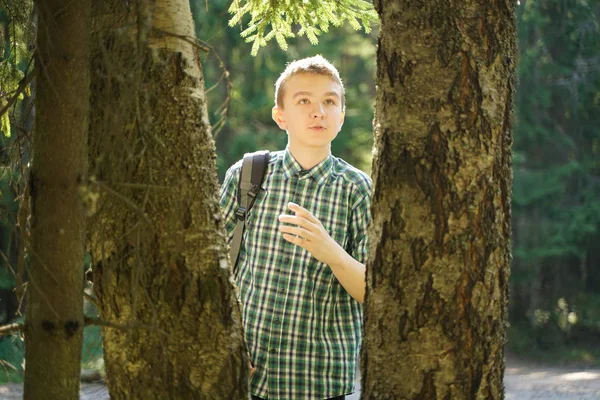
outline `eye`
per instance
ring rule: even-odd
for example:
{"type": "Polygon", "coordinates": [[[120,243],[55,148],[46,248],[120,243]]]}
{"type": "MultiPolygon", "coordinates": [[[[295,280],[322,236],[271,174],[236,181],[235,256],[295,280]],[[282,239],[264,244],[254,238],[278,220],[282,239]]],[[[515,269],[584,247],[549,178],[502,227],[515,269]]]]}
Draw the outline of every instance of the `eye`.
{"type": "Polygon", "coordinates": [[[306,98],[302,98],[304,99],[300,99],[298,103],[299,104],[308,104],[309,102],[310,101],[306,98]]]}
{"type": "Polygon", "coordinates": [[[325,102],[325,104],[330,105],[335,105],[336,103],[334,99],[326,99],[325,102]]]}

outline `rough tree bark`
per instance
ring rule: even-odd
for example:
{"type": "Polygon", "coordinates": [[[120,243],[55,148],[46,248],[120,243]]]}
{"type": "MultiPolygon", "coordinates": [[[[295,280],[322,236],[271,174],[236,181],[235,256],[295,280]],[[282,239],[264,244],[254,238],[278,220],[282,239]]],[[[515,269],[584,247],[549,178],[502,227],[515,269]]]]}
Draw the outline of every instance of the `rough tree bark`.
{"type": "Polygon", "coordinates": [[[93,12],[92,99],[93,110],[90,134],[91,180],[87,195],[89,210],[93,212],[90,245],[94,266],[93,278],[102,318],[113,324],[126,325],[124,329],[104,328],[105,363],[110,394],[113,399],[239,399],[248,397],[248,359],[243,339],[239,307],[231,283],[224,232],[220,220],[214,144],[207,115],[203,78],[188,0],[166,0],[127,2],[112,0],[95,3],[93,12]]]}
{"type": "Polygon", "coordinates": [[[79,378],[83,325],[83,268],[85,213],[80,194],[80,186],[87,178],[87,131],[89,123],[89,37],[88,30],[89,0],[75,2],[55,0],[38,2],[38,23],[36,72],[36,124],[34,133],[32,167],[29,180],[31,200],[31,247],[28,251],[29,259],[25,329],[25,355],[26,361],[24,391],[24,399],[79,399],[79,378]]]}
{"type": "Polygon", "coordinates": [[[408,0],[381,0],[375,3],[382,22],[378,51],[378,92],[376,102],[373,216],[371,231],[371,257],[367,271],[367,294],[365,310],[365,337],[362,356],[362,399],[503,399],[504,347],[510,254],[511,118],[516,50],[514,1],[465,0],[461,2],[408,0]]]}

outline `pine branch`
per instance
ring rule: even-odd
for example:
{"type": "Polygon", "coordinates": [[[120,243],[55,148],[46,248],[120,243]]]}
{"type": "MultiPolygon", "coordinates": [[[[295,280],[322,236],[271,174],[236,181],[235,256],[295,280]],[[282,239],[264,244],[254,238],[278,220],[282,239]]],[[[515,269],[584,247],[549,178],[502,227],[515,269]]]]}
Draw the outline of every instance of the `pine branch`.
{"type": "Polygon", "coordinates": [[[0,109],[0,116],[4,115],[4,113],[8,111],[13,104],[17,101],[22,93],[24,93],[27,87],[35,76],[35,68],[31,71],[21,80],[17,89],[13,95],[2,109],[0,109]]]}
{"type": "Polygon", "coordinates": [[[255,57],[260,47],[266,46],[271,39],[275,38],[280,47],[285,51],[287,47],[286,39],[296,37],[291,28],[297,24],[300,28],[297,34],[301,36],[306,35],[312,44],[317,44],[319,35],[328,31],[330,25],[341,26],[345,20],[356,30],[361,29],[361,22],[365,32],[370,33],[372,23],[378,23],[378,17],[372,3],[364,0],[329,0],[301,2],[250,0],[234,0],[228,11],[233,15],[229,22],[230,27],[241,23],[245,16],[250,15],[251,19],[241,34],[249,42],[253,42],[251,54],[255,57]]]}

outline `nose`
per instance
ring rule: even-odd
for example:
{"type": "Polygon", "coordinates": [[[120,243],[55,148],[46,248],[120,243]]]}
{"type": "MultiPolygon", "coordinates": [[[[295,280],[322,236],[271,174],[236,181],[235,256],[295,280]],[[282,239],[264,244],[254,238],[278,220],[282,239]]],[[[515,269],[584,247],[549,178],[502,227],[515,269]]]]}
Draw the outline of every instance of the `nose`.
{"type": "Polygon", "coordinates": [[[324,108],[322,104],[317,104],[313,109],[311,112],[312,119],[313,118],[323,118],[325,114],[325,112],[324,108]]]}

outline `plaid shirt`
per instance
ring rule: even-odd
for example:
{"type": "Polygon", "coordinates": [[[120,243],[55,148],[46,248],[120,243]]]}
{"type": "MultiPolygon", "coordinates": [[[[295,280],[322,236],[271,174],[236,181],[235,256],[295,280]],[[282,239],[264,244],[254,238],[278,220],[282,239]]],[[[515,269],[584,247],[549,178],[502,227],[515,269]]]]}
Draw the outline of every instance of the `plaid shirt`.
{"type": "MultiPolygon", "coordinates": [[[[362,337],[362,306],[346,292],[328,266],[318,261],[304,249],[286,241],[278,229],[278,216],[283,213],[293,214],[286,204],[291,201],[307,209],[320,220],[331,237],[359,262],[366,263],[368,256],[367,227],[370,221],[370,200],[371,180],[367,175],[342,160],[331,155],[312,169],[305,171],[287,150],[272,153],[261,190],[247,218],[248,223],[244,236],[234,277],[239,290],[245,336],[253,364],[257,369],[251,380],[251,393],[262,398],[287,400],[306,399],[323,399],[353,392],[356,364],[362,337]]],[[[220,194],[229,243],[232,239],[236,221],[238,183],[241,167],[241,160],[228,170],[220,194]]]]}

